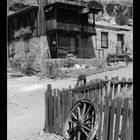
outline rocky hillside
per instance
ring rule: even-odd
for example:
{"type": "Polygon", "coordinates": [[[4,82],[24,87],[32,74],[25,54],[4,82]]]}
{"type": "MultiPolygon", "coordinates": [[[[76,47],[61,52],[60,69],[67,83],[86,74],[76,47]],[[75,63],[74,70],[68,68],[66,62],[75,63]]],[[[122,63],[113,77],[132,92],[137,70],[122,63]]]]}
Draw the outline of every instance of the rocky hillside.
{"type": "Polygon", "coordinates": [[[104,9],[104,13],[99,13],[97,17],[96,16],[96,20],[104,20],[111,23],[121,25],[133,25],[133,0],[99,0],[103,5],[104,9]]]}
{"type": "MultiPolygon", "coordinates": [[[[121,25],[129,24],[127,25],[133,25],[133,0],[95,0],[103,4],[104,9],[104,13],[99,13],[97,17],[96,18],[97,22],[99,20],[104,20],[111,23],[121,25]]],[[[38,5],[37,0],[8,0],[7,3],[7,7],[8,13],[11,13],[13,11],[17,11],[19,7],[19,9],[20,9],[29,5],[38,5]]],[[[96,1],[94,0],[84,0],[88,2],[91,1],[96,1]]]]}

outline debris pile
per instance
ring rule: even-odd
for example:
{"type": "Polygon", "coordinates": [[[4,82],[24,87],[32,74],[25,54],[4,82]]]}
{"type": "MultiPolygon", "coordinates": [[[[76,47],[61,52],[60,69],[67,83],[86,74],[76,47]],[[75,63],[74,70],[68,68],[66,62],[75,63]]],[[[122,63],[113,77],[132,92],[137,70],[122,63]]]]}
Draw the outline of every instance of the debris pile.
{"type": "Polygon", "coordinates": [[[88,75],[86,76],[92,75],[103,72],[108,71],[114,70],[119,68],[121,67],[125,67],[126,65],[126,63],[122,62],[112,63],[111,62],[109,67],[105,62],[101,63],[100,65],[94,66],[89,67],[85,64],[80,65],[76,63],[76,64],[70,67],[59,67],[53,71],[55,71],[55,78],[67,78],[71,77],[72,78],[76,78],[80,75],[83,74],[88,75]]]}

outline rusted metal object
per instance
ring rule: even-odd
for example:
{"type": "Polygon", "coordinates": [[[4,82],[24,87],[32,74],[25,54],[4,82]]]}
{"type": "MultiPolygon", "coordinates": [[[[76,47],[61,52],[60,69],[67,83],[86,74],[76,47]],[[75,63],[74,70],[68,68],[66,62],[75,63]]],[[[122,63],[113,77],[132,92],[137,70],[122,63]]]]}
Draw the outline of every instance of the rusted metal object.
{"type": "Polygon", "coordinates": [[[85,99],[81,99],[83,100],[78,101],[71,109],[66,120],[63,132],[63,136],[64,136],[66,140],[82,140],[80,139],[89,140],[94,140],[96,139],[96,135],[99,128],[100,122],[100,113],[98,108],[96,104],[95,104],[89,100],[85,99]]]}

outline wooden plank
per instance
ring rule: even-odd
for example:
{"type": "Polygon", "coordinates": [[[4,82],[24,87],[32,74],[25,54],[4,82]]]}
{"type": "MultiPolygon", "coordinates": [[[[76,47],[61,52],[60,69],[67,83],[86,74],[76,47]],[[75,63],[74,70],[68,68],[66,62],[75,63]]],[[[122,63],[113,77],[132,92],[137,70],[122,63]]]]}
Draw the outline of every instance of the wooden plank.
{"type": "Polygon", "coordinates": [[[64,99],[65,101],[65,117],[64,121],[66,121],[70,107],[69,106],[69,91],[66,91],[64,99]]]}
{"type": "Polygon", "coordinates": [[[64,119],[64,110],[63,97],[62,90],[60,93],[60,106],[61,112],[61,116],[60,129],[60,134],[62,134],[63,123],[64,119]]]}
{"type": "Polygon", "coordinates": [[[52,108],[53,110],[53,104],[52,91],[51,85],[48,85],[48,90],[49,96],[48,94],[49,98],[48,96],[49,100],[48,102],[49,112],[49,117],[48,115],[49,119],[49,121],[48,119],[49,123],[49,132],[52,133],[53,129],[53,113],[52,108]]]}
{"type": "Polygon", "coordinates": [[[127,126],[127,130],[126,134],[127,132],[125,139],[128,140],[132,140],[133,138],[133,134],[132,130],[133,124],[132,126],[133,120],[133,116],[132,118],[133,114],[132,110],[130,110],[128,119],[127,122],[128,120],[127,124],[128,122],[127,126]]]}
{"type": "Polygon", "coordinates": [[[58,108],[58,92],[56,88],[55,100],[56,104],[55,102],[56,108],[55,106],[56,110],[55,113],[56,111],[55,116],[55,133],[58,134],[58,124],[59,120],[57,119],[59,119],[58,108]]]}
{"type": "Polygon", "coordinates": [[[109,120],[110,122],[109,125],[110,123],[109,128],[109,140],[113,140],[113,133],[114,125],[114,121],[115,107],[115,101],[114,98],[111,102],[111,108],[110,112],[111,110],[110,115],[110,120],[109,120]]]}
{"type": "MultiPolygon", "coordinates": [[[[71,109],[72,107],[72,91],[70,91],[69,94],[69,103],[71,109]]],[[[69,91],[71,88],[71,86],[69,86],[69,91]]]]}
{"type": "Polygon", "coordinates": [[[115,101],[117,102],[116,115],[115,128],[114,136],[114,140],[119,140],[119,130],[120,122],[121,112],[122,100],[123,99],[119,98],[115,101]]]}
{"type": "Polygon", "coordinates": [[[61,116],[62,116],[61,111],[61,101],[60,97],[61,99],[60,94],[60,90],[57,89],[57,103],[58,111],[57,109],[58,113],[58,119],[57,132],[60,136],[61,132],[61,119],[62,121],[61,116]]]}
{"type": "Polygon", "coordinates": [[[122,77],[121,83],[122,81],[121,85],[120,92],[124,92],[125,91],[126,83],[125,82],[127,81],[125,77],[122,77]]]}
{"type": "Polygon", "coordinates": [[[101,121],[98,132],[98,140],[102,140],[102,127],[103,119],[102,121],[103,117],[103,102],[101,99],[100,108],[101,115],[100,113],[101,117],[101,121]]]}
{"type": "Polygon", "coordinates": [[[50,87],[50,85],[47,85],[47,89],[45,93],[45,118],[44,131],[47,132],[48,132],[48,117],[49,113],[48,102],[48,97],[49,93],[48,90],[50,87]]]}
{"type": "MultiPolygon", "coordinates": [[[[105,88],[105,96],[108,97],[109,97],[108,89],[109,85],[110,84],[106,83],[105,88]]],[[[105,81],[108,81],[109,80],[107,75],[106,77],[105,75],[105,81]]]]}
{"type": "Polygon", "coordinates": [[[73,107],[76,102],[76,94],[78,94],[73,92],[72,95],[72,105],[73,107]]]}
{"type": "MultiPolygon", "coordinates": [[[[118,93],[118,88],[119,84],[115,84],[114,87],[114,97],[116,97],[118,93]]],[[[114,80],[116,81],[114,82],[118,82],[119,81],[119,77],[117,75],[114,80]]]]}
{"type": "Polygon", "coordinates": [[[56,105],[57,100],[56,97],[57,99],[56,94],[56,89],[54,89],[53,92],[53,100],[54,98],[53,103],[53,112],[54,110],[53,114],[54,120],[53,129],[53,133],[56,133],[57,129],[56,131],[56,127],[57,123],[56,125],[57,121],[56,123],[57,115],[57,103],[56,105]]]}
{"type": "Polygon", "coordinates": [[[128,111],[129,99],[127,98],[124,99],[123,113],[122,123],[121,132],[121,140],[125,140],[126,134],[126,128],[128,113],[128,111]]]}
{"type": "Polygon", "coordinates": [[[131,133],[131,137],[130,135],[131,140],[133,140],[133,111],[131,114],[131,125],[130,129],[131,133]]]}
{"type": "Polygon", "coordinates": [[[65,120],[65,93],[64,95],[61,91],[61,115],[62,113],[61,119],[62,117],[61,124],[61,134],[62,134],[64,122],[65,120]]]}
{"type": "Polygon", "coordinates": [[[103,140],[107,140],[108,136],[108,125],[109,119],[108,121],[109,117],[109,98],[105,97],[105,107],[104,116],[104,120],[103,133],[103,140]]]}
{"type": "MultiPolygon", "coordinates": [[[[114,97],[114,85],[115,84],[111,83],[110,84],[109,97],[111,99],[115,98],[114,97]]],[[[116,78],[112,77],[111,80],[112,82],[116,81],[114,79],[116,78]]]]}

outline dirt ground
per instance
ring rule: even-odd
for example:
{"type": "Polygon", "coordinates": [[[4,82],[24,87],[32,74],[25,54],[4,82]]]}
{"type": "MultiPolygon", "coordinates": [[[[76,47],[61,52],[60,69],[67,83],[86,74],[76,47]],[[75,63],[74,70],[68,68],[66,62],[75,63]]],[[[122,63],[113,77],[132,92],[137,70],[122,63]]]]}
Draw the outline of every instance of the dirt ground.
{"type": "MultiPolygon", "coordinates": [[[[8,115],[7,117],[8,127],[7,134],[8,140],[36,140],[35,136],[39,135],[39,134],[44,127],[45,108],[44,103],[44,94],[46,90],[47,84],[52,84],[52,87],[61,89],[62,88],[68,88],[70,84],[73,87],[76,83],[77,79],[73,78],[69,79],[57,80],[44,79],[40,80],[38,77],[32,76],[33,77],[29,77],[13,78],[7,79],[7,88],[8,86],[7,93],[7,98],[8,102],[7,111],[8,115]]],[[[116,76],[130,78],[134,77],[133,76],[133,64],[129,64],[128,67],[122,68],[117,70],[105,72],[97,74],[87,77],[87,81],[93,80],[96,78],[103,78],[103,80],[106,75],[110,78],[116,76]]]]}

